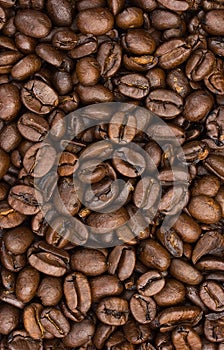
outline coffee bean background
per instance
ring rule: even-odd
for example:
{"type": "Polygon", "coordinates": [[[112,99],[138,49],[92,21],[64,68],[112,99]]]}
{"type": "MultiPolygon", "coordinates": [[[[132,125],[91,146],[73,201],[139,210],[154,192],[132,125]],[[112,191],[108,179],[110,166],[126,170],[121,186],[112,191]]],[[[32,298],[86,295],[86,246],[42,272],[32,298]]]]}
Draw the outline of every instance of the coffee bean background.
{"type": "Polygon", "coordinates": [[[0,0],[0,350],[61,350],[78,349],[133,350],[224,350],[224,88],[224,0],[0,0]],[[153,113],[166,122],[178,142],[179,149],[167,129],[153,122],[153,113]],[[65,115],[86,106],[84,118],[74,116],[68,125],[65,115]],[[166,230],[161,229],[165,217],[178,219],[166,230]],[[99,103],[128,103],[114,113],[108,105],[99,103]],[[187,180],[183,168],[175,168],[176,161],[186,166],[189,173],[187,180]],[[68,130],[76,136],[68,141],[68,130]],[[50,131],[50,142],[42,142],[50,131]],[[97,119],[97,125],[92,126],[87,123],[97,119]],[[90,109],[99,102],[98,109],[90,109]]]}

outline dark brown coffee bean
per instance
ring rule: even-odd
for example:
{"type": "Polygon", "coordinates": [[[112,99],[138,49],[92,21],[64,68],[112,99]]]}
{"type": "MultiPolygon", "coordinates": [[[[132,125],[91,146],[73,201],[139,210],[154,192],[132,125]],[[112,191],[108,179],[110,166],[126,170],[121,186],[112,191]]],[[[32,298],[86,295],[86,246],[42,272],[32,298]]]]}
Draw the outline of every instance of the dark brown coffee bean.
{"type": "Polygon", "coordinates": [[[200,290],[200,297],[204,304],[211,310],[218,312],[220,312],[224,310],[224,291],[221,285],[214,281],[206,281],[201,285],[200,290]]]}
{"type": "Polygon", "coordinates": [[[184,325],[194,326],[195,325],[201,320],[202,316],[203,313],[199,307],[195,306],[172,306],[174,307],[167,308],[160,312],[157,317],[161,332],[166,332],[174,329],[180,323],[184,325]]]}
{"type": "Polygon", "coordinates": [[[223,76],[223,64],[222,60],[219,60],[217,59],[215,64],[214,65],[212,72],[204,78],[204,82],[208,90],[209,89],[213,94],[223,95],[224,91],[223,76]]]}
{"type": "Polygon", "coordinates": [[[219,313],[215,313],[207,314],[206,317],[204,325],[204,333],[207,339],[213,343],[222,342],[224,341],[224,336],[223,317],[223,312],[219,313]]]}
{"type": "MultiPolygon", "coordinates": [[[[122,55],[122,51],[120,45],[114,42],[103,42],[99,48],[97,56],[97,60],[101,69],[101,75],[105,78],[109,78],[115,75],[121,65],[122,55]]],[[[84,84],[80,81],[84,86],[86,84],[84,84]]]]}
{"type": "Polygon", "coordinates": [[[39,284],[40,279],[40,275],[38,271],[31,267],[27,267],[20,271],[20,272],[17,278],[16,283],[16,295],[23,303],[27,303],[32,300],[32,299],[35,295],[39,284]]]}
{"type": "Polygon", "coordinates": [[[0,204],[0,228],[12,228],[20,225],[26,218],[26,216],[13,209],[6,201],[1,201],[0,204]]]}
{"type": "Polygon", "coordinates": [[[32,232],[28,227],[24,226],[19,226],[19,227],[7,231],[4,236],[4,242],[7,249],[12,253],[16,255],[25,253],[31,244],[34,238],[34,236],[32,232]]]}
{"type": "Polygon", "coordinates": [[[120,28],[126,30],[130,28],[138,28],[142,26],[143,24],[143,12],[140,8],[136,7],[129,7],[129,8],[124,10],[117,15],[116,18],[116,25],[120,28]]]}
{"type": "Polygon", "coordinates": [[[41,253],[31,254],[28,257],[28,258],[30,265],[34,267],[39,271],[48,275],[53,276],[59,277],[64,275],[66,273],[67,269],[66,270],[66,265],[62,258],[58,257],[53,254],[44,252],[39,252],[41,253]]]}
{"type": "Polygon", "coordinates": [[[43,140],[47,134],[49,130],[49,126],[46,120],[42,117],[33,113],[24,113],[20,118],[17,125],[18,125],[18,129],[22,136],[29,140],[34,142],[38,142],[43,140]]]}
{"type": "Polygon", "coordinates": [[[48,16],[42,12],[31,9],[26,9],[18,11],[15,17],[15,25],[18,30],[24,34],[35,38],[42,38],[46,36],[47,36],[51,29],[51,22],[48,16]]]}
{"type": "Polygon", "coordinates": [[[103,276],[98,276],[91,279],[90,282],[91,292],[93,300],[93,302],[98,302],[99,300],[108,296],[116,296],[121,294],[123,290],[123,286],[118,277],[114,276],[106,275],[101,275],[103,276]]]}
{"type": "Polygon", "coordinates": [[[224,21],[224,10],[212,10],[214,11],[209,11],[204,15],[203,22],[203,27],[207,33],[214,35],[220,35],[220,36],[224,35],[223,25],[224,21]]]}
{"type": "Polygon", "coordinates": [[[174,92],[169,90],[163,89],[157,89],[151,92],[150,92],[146,100],[146,107],[152,112],[161,117],[165,119],[171,119],[175,117],[181,113],[183,105],[183,100],[181,96],[174,92]]]}
{"type": "Polygon", "coordinates": [[[173,259],[171,262],[170,268],[170,272],[173,277],[182,282],[187,284],[196,285],[200,283],[201,283],[203,277],[202,277],[201,273],[192,266],[186,262],[182,260],[178,259],[173,259]]]}
{"type": "Polygon", "coordinates": [[[1,133],[0,134],[0,146],[4,151],[9,152],[13,151],[19,144],[21,140],[21,136],[15,123],[10,123],[3,128],[1,133]]]}
{"type": "Polygon", "coordinates": [[[151,239],[147,239],[149,240],[142,241],[139,246],[139,258],[141,262],[145,265],[150,268],[158,269],[159,271],[163,271],[167,270],[170,264],[170,258],[169,254],[166,249],[162,247],[159,243],[151,239]]]}
{"type": "Polygon", "coordinates": [[[185,74],[184,75],[184,71],[179,68],[177,68],[168,72],[166,80],[167,83],[174,92],[178,93],[180,96],[184,98],[185,97],[189,94],[191,90],[189,82],[185,74]]]}
{"type": "Polygon", "coordinates": [[[15,36],[15,43],[17,47],[22,53],[26,54],[30,54],[34,52],[35,50],[36,43],[36,39],[34,38],[32,38],[22,33],[18,32],[17,32],[15,36]]]}
{"type": "Polygon", "coordinates": [[[63,338],[69,333],[70,327],[69,323],[64,316],[61,311],[55,308],[47,308],[42,311],[40,317],[40,321],[45,330],[51,334],[55,337],[59,338],[63,338]]]}
{"type": "Polygon", "coordinates": [[[168,280],[167,280],[165,285],[162,290],[160,290],[155,296],[154,294],[154,298],[157,304],[162,307],[166,307],[179,304],[179,303],[183,302],[186,294],[186,291],[184,285],[179,281],[174,279],[170,279],[168,280]]]}
{"type": "Polygon", "coordinates": [[[130,148],[126,147],[120,147],[119,149],[114,152],[113,164],[116,170],[123,175],[129,177],[134,178],[140,175],[144,172],[146,165],[145,159],[144,158],[142,154],[138,153],[130,148]]]}
{"type": "Polygon", "coordinates": [[[147,31],[142,29],[130,29],[132,30],[128,30],[126,35],[122,36],[122,45],[129,53],[139,55],[144,55],[151,54],[155,51],[156,45],[156,43],[154,39],[151,34],[147,31]]]}
{"type": "Polygon", "coordinates": [[[7,335],[17,327],[19,323],[19,309],[8,304],[4,303],[3,302],[0,306],[0,334],[7,335]]]}
{"type": "Polygon", "coordinates": [[[77,26],[81,33],[86,34],[98,35],[102,35],[106,33],[110,30],[112,29],[114,23],[114,19],[112,15],[108,10],[104,8],[99,7],[97,8],[89,9],[81,11],[79,13],[77,16],[77,26]]]}
{"type": "Polygon", "coordinates": [[[119,326],[123,325],[127,322],[128,318],[129,312],[128,302],[125,300],[121,298],[115,297],[107,297],[109,298],[102,299],[98,305],[96,311],[97,316],[100,321],[106,324],[110,325],[119,326]]]}
{"type": "Polygon", "coordinates": [[[22,100],[25,106],[31,111],[35,113],[42,114],[47,114],[51,112],[58,104],[59,102],[58,97],[55,91],[49,86],[45,83],[41,81],[37,80],[31,80],[25,84],[22,90],[21,95],[22,100]]]}
{"type": "Polygon", "coordinates": [[[70,30],[64,29],[63,29],[56,32],[55,33],[52,38],[52,45],[57,48],[61,50],[71,50],[76,46],[77,40],[77,35],[70,30]]]}
{"type": "Polygon", "coordinates": [[[73,323],[71,327],[70,331],[66,337],[63,340],[64,345],[69,347],[80,347],[87,343],[92,337],[94,334],[95,330],[95,326],[93,322],[90,320],[86,319],[78,323],[73,323]]]}
{"type": "Polygon", "coordinates": [[[137,289],[140,294],[144,296],[152,296],[160,292],[163,288],[165,284],[165,280],[163,274],[155,270],[152,270],[142,275],[137,281],[137,289]]]}
{"type": "Polygon", "coordinates": [[[103,85],[99,84],[97,84],[93,86],[88,86],[78,85],[76,89],[76,90],[81,101],[83,103],[86,105],[94,103],[101,103],[112,102],[114,98],[113,93],[103,85]]]}
{"type": "Polygon", "coordinates": [[[21,107],[21,105],[18,88],[12,84],[8,83],[10,84],[1,84],[0,87],[0,117],[2,120],[9,121],[14,120],[17,115],[21,107]],[[7,99],[7,105],[5,102],[7,99]]]}
{"type": "Polygon", "coordinates": [[[164,43],[160,46],[158,48],[155,53],[156,56],[159,57],[159,64],[161,68],[166,69],[172,69],[178,66],[187,60],[191,53],[191,49],[183,39],[174,39],[164,43]]]}
{"type": "Polygon", "coordinates": [[[54,24],[58,26],[70,26],[72,22],[72,6],[70,2],[66,0],[60,0],[56,2],[54,1],[56,0],[48,0],[46,4],[47,11],[54,24]]]}
{"type": "Polygon", "coordinates": [[[136,260],[135,253],[134,249],[128,246],[122,245],[115,247],[111,252],[108,258],[108,273],[111,274],[115,275],[116,274],[121,281],[123,281],[130,277],[133,272],[136,260]]]}
{"type": "Polygon", "coordinates": [[[156,304],[152,298],[150,297],[143,296],[140,294],[134,294],[131,299],[130,302],[130,309],[133,316],[136,320],[138,322],[142,324],[146,324],[152,322],[154,319],[156,315],[156,304]]]}
{"type": "Polygon", "coordinates": [[[42,304],[45,306],[54,306],[58,304],[62,298],[63,292],[61,281],[57,278],[48,276],[42,279],[40,283],[39,287],[37,291],[37,295],[40,299],[42,304]]]}
{"type": "Polygon", "coordinates": [[[195,51],[189,59],[186,65],[186,73],[189,79],[193,80],[194,81],[199,81],[203,79],[212,71],[214,63],[215,63],[215,57],[213,53],[211,52],[212,51],[199,49],[195,51]]]}
{"type": "Polygon", "coordinates": [[[76,65],[76,71],[77,77],[79,81],[82,85],[90,86],[95,85],[98,83],[100,76],[100,67],[97,61],[94,57],[86,57],[79,60],[76,65]]]}
{"type": "Polygon", "coordinates": [[[12,77],[17,80],[24,80],[26,79],[37,72],[38,72],[41,66],[41,61],[36,55],[32,54],[30,54],[21,60],[12,68],[11,73],[12,77]]]}
{"type": "Polygon", "coordinates": [[[118,112],[113,115],[110,121],[110,123],[108,129],[108,133],[109,137],[113,142],[118,143],[125,143],[125,144],[132,141],[135,136],[136,132],[137,123],[136,118],[128,113],[122,112],[118,112]]]}
{"type": "Polygon", "coordinates": [[[145,341],[150,338],[151,334],[151,331],[148,325],[136,324],[135,320],[131,319],[129,319],[127,323],[123,326],[124,333],[127,340],[132,344],[141,344],[145,341]]]}
{"type": "Polygon", "coordinates": [[[182,256],[184,252],[184,245],[182,241],[174,229],[171,228],[171,229],[165,231],[157,230],[156,233],[158,239],[168,251],[172,256],[177,257],[177,258],[182,256]]]}
{"type": "Polygon", "coordinates": [[[8,51],[5,51],[1,53],[0,54],[0,70],[1,74],[5,74],[10,73],[11,69],[13,68],[13,64],[15,64],[22,56],[21,54],[16,51],[12,50],[8,51]]]}
{"type": "Polygon", "coordinates": [[[185,242],[191,243],[197,241],[200,236],[201,232],[201,229],[197,222],[189,216],[184,213],[182,213],[174,224],[173,227],[178,234],[183,240],[185,242]]]}
{"type": "Polygon", "coordinates": [[[202,120],[211,110],[214,102],[213,97],[207,92],[201,91],[203,90],[198,90],[189,95],[186,100],[184,108],[184,117],[188,120],[193,122],[202,120]],[[198,109],[193,107],[198,106],[198,109]]]}
{"type": "Polygon", "coordinates": [[[220,154],[221,155],[216,154],[212,154],[208,156],[204,163],[206,168],[211,172],[215,174],[217,176],[222,180],[224,179],[224,173],[223,169],[224,160],[224,156],[220,154]]]}
{"type": "Polygon", "coordinates": [[[143,208],[143,209],[147,210],[153,207],[160,197],[160,186],[156,179],[155,179],[151,177],[143,177],[137,184],[134,191],[133,196],[133,201],[135,205],[139,208],[143,208]]]}
{"type": "Polygon", "coordinates": [[[84,274],[88,276],[95,276],[100,275],[107,271],[107,267],[106,256],[100,250],[79,248],[72,254],[71,259],[71,266],[73,270],[82,272],[84,274]]]}
{"type": "Polygon", "coordinates": [[[158,2],[163,6],[173,11],[187,11],[190,7],[190,3],[187,2],[189,1],[185,1],[173,0],[172,1],[166,0],[159,0],[158,2]]]}
{"type": "Polygon", "coordinates": [[[0,157],[1,161],[0,166],[0,179],[2,179],[2,178],[7,172],[9,168],[10,164],[10,159],[8,155],[4,150],[0,149],[0,157]]]}
{"type": "Polygon", "coordinates": [[[185,326],[178,326],[172,333],[172,339],[176,350],[189,349],[193,346],[195,350],[201,350],[202,348],[202,342],[199,336],[196,331],[194,331],[191,327],[185,326]]]}
{"type": "Polygon", "coordinates": [[[19,185],[12,187],[9,193],[8,200],[9,204],[11,205],[13,209],[17,210],[23,214],[28,215],[33,215],[37,213],[40,209],[39,207],[42,203],[42,196],[40,192],[36,190],[32,187],[23,185],[19,185]]]}
{"type": "Polygon", "coordinates": [[[149,92],[149,83],[147,79],[142,75],[138,74],[131,74],[123,76],[117,81],[117,85],[120,93],[131,98],[137,99],[141,99],[145,97],[149,92]]]}
{"type": "Polygon", "coordinates": [[[205,195],[199,195],[192,198],[191,199],[188,208],[189,211],[192,216],[201,222],[208,224],[216,223],[220,220],[221,216],[221,208],[219,204],[213,199],[212,198],[205,195]]]}

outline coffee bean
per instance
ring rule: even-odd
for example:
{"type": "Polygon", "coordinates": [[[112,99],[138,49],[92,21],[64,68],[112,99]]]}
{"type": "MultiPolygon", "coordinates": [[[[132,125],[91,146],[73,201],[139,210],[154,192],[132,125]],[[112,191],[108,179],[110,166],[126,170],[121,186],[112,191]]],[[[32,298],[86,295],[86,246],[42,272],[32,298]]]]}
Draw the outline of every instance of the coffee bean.
{"type": "Polygon", "coordinates": [[[47,36],[51,29],[51,22],[48,16],[45,14],[39,11],[31,9],[23,9],[25,10],[21,10],[16,14],[15,19],[15,25],[18,30],[24,34],[28,36],[30,36],[34,38],[42,38],[46,36],[47,36]]]}
{"type": "Polygon", "coordinates": [[[191,215],[195,218],[201,222],[208,224],[210,224],[215,223],[219,221],[221,217],[221,208],[219,204],[212,198],[205,195],[200,195],[193,197],[190,202],[188,208],[191,215]]]}
{"type": "Polygon", "coordinates": [[[17,278],[16,285],[16,295],[22,302],[27,303],[32,300],[32,299],[35,295],[39,284],[40,279],[40,275],[38,271],[35,269],[31,267],[27,267],[20,271],[20,272],[17,278]]]}
{"type": "Polygon", "coordinates": [[[81,33],[86,34],[101,35],[106,33],[107,32],[112,29],[114,22],[113,16],[112,15],[108,10],[104,8],[99,7],[97,8],[89,9],[81,11],[79,13],[77,16],[77,26],[81,33]]]}
{"type": "Polygon", "coordinates": [[[0,117],[2,120],[9,121],[14,120],[17,115],[20,109],[21,105],[20,99],[19,96],[19,91],[17,87],[12,84],[8,83],[9,84],[1,84],[0,87],[0,117]],[[6,105],[5,103],[6,99],[8,101],[6,105]]]}
{"type": "Polygon", "coordinates": [[[8,304],[4,303],[3,302],[0,306],[0,321],[1,319],[0,326],[0,333],[4,335],[6,335],[8,334],[18,326],[19,322],[19,309],[8,304]]]}
{"type": "Polygon", "coordinates": [[[72,6],[69,1],[65,0],[61,0],[56,3],[55,2],[54,0],[48,0],[46,6],[48,14],[52,20],[55,25],[60,26],[70,26],[72,22],[72,6]],[[56,7],[57,5],[57,9],[56,7]]]}
{"type": "Polygon", "coordinates": [[[97,316],[101,322],[102,322],[109,325],[119,326],[123,325],[127,322],[129,313],[129,309],[127,301],[121,298],[115,297],[107,297],[109,298],[102,299],[97,307],[96,312],[97,316]]]}
{"type": "Polygon", "coordinates": [[[149,110],[154,113],[165,119],[171,119],[175,117],[181,113],[183,104],[183,101],[180,95],[179,95],[174,92],[168,90],[162,89],[157,89],[151,92],[150,92],[146,100],[146,105],[149,110]]]}

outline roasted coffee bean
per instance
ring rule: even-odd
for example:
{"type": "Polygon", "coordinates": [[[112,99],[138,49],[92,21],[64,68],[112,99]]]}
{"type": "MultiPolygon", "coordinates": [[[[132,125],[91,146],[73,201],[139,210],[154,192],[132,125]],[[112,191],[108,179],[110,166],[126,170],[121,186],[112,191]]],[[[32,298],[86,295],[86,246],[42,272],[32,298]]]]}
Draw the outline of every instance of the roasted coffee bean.
{"type": "Polygon", "coordinates": [[[188,284],[195,285],[199,284],[202,280],[202,276],[201,273],[188,263],[184,261],[182,261],[178,259],[173,259],[171,262],[170,268],[170,272],[174,278],[175,278],[184,283],[188,284]]]}
{"type": "Polygon", "coordinates": [[[97,7],[99,8],[87,9],[79,12],[77,16],[77,26],[80,31],[84,34],[101,35],[106,33],[113,28],[114,20],[112,15],[106,8],[97,7]]]}
{"type": "Polygon", "coordinates": [[[205,14],[203,20],[203,27],[207,33],[214,35],[220,35],[220,36],[224,35],[222,24],[224,20],[224,11],[222,10],[212,10],[214,11],[210,11],[205,14]]]}
{"type": "Polygon", "coordinates": [[[105,275],[94,277],[90,280],[91,293],[93,301],[94,302],[98,302],[99,300],[108,296],[116,296],[121,294],[123,290],[123,286],[120,280],[115,276],[105,275]]]}
{"type": "Polygon", "coordinates": [[[145,240],[140,243],[139,248],[139,258],[141,262],[145,265],[150,268],[158,269],[159,271],[163,271],[167,270],[170,264],[170,258],[169,254],[166,249],[162,247],[159,243],[151,239],[147,240],[145,240]]]}
{"type": "Polygon", "coordinates": [[[17,87],[12,84],[8,83],[9,84],[1,84],[0,87],[0,117],[2,120],[9,121],[14,120],[17,115],[21,107],[21,104],[19,96],[19,91],[17,87]],[[4,102],[7,101],[7,104],[4,102]]]}
{"type": "Polygon", "coordinates": [[[47,134],[49,130],[49,126],[46,120],[42,117],[33,113],[26,113],[21,116],[18,122],[18,129],[22,136],[29,140],[34,142],[38,142],[43,140],[47,134]]]}
{"type": "Polygon", "coordinates": [[[55,308],[47,308],[42,311],[40,315],[40,321],[45,330],[57,338],[63,338],[69,333],[70,327],[69,323],[64,316],[61,311],[55,308]]]}
{"type": "Polygon", "coordinates": [[[13,209],[17,210],[23,214],[28,215],[33,215],[37,213],[40,209],[39,207],[42,203],[42,197],[41,193],[36,190],[32,187],[24,185],[19,185],[12,187],[12,188],[9,193],[8,200],[9,204],[11,205],[13,209]]]}
{"type": "Polygon", "coordinates": [[[97,316],[101,322],[102,322],[109,325],[119,326],[123,325],[127,322],[128,318],[129,312],[128,302],[125,300],[121,298],[115,297],[107,297],[109,298],[102,299],[98,305],[96,311],[97,316]]]}
{"type": "MultiPolygon", "coordinates": [[[[113,76],[114,76],[121,66],[122,52],[120,45],[115,42],[103,42],[99,48],[97,56],[97,60],[100,67],[101,75],[105,78],[109,78],[113,76]]],[[[84,84],[80,81],[84,86],[86,84],[84,84]]]]}
{"type": "Polygon", "coordinates": [[[35,113],[42,114],[47,114],[53,110],[58,104],[59,102],[58,97],[55,91],[49,86],[45,83],[41,81],[37,80],[31,80],[25,84],[22,90],[21,96],[24,104],[29,110],[35,113]]]}
{"type": "Polygon", "coordinates": [[[135,253],[134,249],[128,246],[122,245],[119,246],[114,248],[111,252],[108,258],[108,273],[113,275],[116,274],[121,281],[123,281],[130,277],[132,275],[134,268],[136,259],[135,257],[135,253]]]}
{"type": "Polygon", "coordinates": [[[48,14],[52,20],[55,25],[60,26],[70,26],[72,22],[72,6],[70,2],[66,0],[59,0],[56,4],[55,0],[48,0],[46,6],[48,14]],[[57,9],[56,7],[57,5],[57,9]]]}
{"type": "Polygon", "coordinates": [[[24,34],[28,36],[30,36],[34,38],[42,38],[46,36],[47,36],[51,29],[51,22],[48,16],[45,14],[39,11],[31,9],[23,9],[25,10],[21,10],[16,14],[15,19],[15,25],[18,30],[24,34]]]}
{"type": "Polygon", "coordinates": [[[201,222],[208,224],[210,224],[217,223],[221,218],[221,208],[219,204],[213,198],[209,197],[206,195],[199,195],[191,198],[188,208],[188,209],[191,215],[195,218],[201,222]]]}
{"type": "Polygon", "coordinates": [[[25,253],[31,244],[34,238],[34,236],[32,232],[28,227],[24,226],[19,226],[19,227],[7,231],[4,236],[4,241],[6,248],[7,249],[12,253],[16,255],[25,253]]]}
{"type": "Polygon", "coordinates": [[[66,337],[63,340],[64,345],[69,347],[80,347],[84,345],[86,343],[93,337],[95,330],[95,326],[93,322],[90,320],[86,319],[78,323],[73,323],[71,327],[70,331],[66,337]]]}
{"type": "Polygon", "coordinates": [[[63,292],[61,281],[57,278],[49,276],[42,279],[40,283],[37,291],[37,295],[40,299],[43,305],[46,306],[56,306],[62,298],[63,292]]]}
{"type": "Polygon", "coordinates": [[[18,326],[19,322],[19,309],[15,307],[5,303],[2,303],[0,306],[0,334],[6,335],[8,334],[18,326]]]}
{"type": "Polygon", "coordinates": [[[164,43],[156,49],[155,56],[159,57],[159,64],[161,68],[166,69],[172,69],[178,66],[184,62],[188,59],[191,53],[191,49],[183,39],[173,39],[169,41],[164,43]]]}
{"type": "Polygon", "coordinates": [[[206,77],[212,70],[215,62],[215,57],[213,53],[211,51],[199,49],[195,51],[188,61],[186,67],[186,73],[189,79],[193,80],[194,81],[199,81],[206,77]]]}
{"type": "Polygon", "coordinates": [[[31,267],[27,267],[20,271],[20,272],[17,278],[16,283],[16,295],[23,303],[27,303],[32,300],[32,299],[35,295],[39,284],[40,279],[40,275],[39,272],[35,269],[31,267]]]}
{"type": "Polygon", "coordinates": [[[138,153],[134,150],[129,149],[131,148],[125,147],[120,147],[119,149],[114,152],[113,164],[116,170],[123,175],[129,177],[134,178],[140,175],[144,172],[146,165],[145,159],[141,153],[138,153]]]}
{"type": "Polygon", "coordinates": [[[132,314],[136,321],[142,324],[146,324],[152,322],[154,319],[156,315],[156,304],[152,298],[151,297],[147,297],[140,294],[134,294],[131,299],[130,302],[130,309],[132,314]]]}
{"type": "Polygon", "coordinates": [[[122,45],[126,51],[127,51],[132,54],[140,55],[144,55],[151,54],[155,51],[156,45],[156,43],[153,37],[146,30],[140,29],[132,29],[127,31],[127,34],[122,37],[122,45]]]}
{"type": "Polygon", "coordinates": [[[148,95],[149,91],[149,83],[147,79],[143,76],[139,74],[127,74],[129,75],[122,76],[119,80],[118,78],[117,84],[119,92],[126,96],[127,96],[134,99],[141,99],[148,95]]]}
{"type": "Polygon", "coordinates": [[[96,85],[99,80],[100,76],[100,67],[96,59],[92,57],[87,57],[80,59],[77,63],[76,67],[76,71],[77,77],[80,83],[87,86],[96,85]],[[87,74],[88,71],[88,76],[87,74]]]}
{"type": "Polygon", "coordinates": [[[137,28],[142,26],[143,24],[143,11],[140,9],[136,7],[129,7],[129,8],[124,10],[117,15],[116,18],[116,25],[120,28],[124,30],[126,30],[130,28],[137,28]]]}
{"type": "Polygon", "coordinates": [[[162,89],[157,89],[151,92],[150,92],[146,100],[146,107],[152,112],[165,119],[171,119],[175,117],[180,114],[182,110],[183,102],[182,97],[176,93],[168,90],[162,89]]]}
{"type": "Polygon", "coordinates": [[[88,276],[95,276],[100,275],[107,271],[107,263],[105,254],[99,250],[93,249],[87,249],[81,248],[79,249],[78,249],[72,254],[71,259],[71,266],[73,270],[82,272],[84,274],[88,276]]]}
{"type": "Polygon", "coordinates": [[[138,208],[142,208],[146,210],[147,210],[153,207],[160,197],[160,186],[156,179],[155,179],[151,177],[143,177],[137,184],[133,195],[133,199],[134,203],[138,208]]]}
{"type": "Polygon", "coordinates": [[[187,326],[183,327],[184,326],[178,326],[172,333],[172,338],[175,348],[175,349],[180,350],[185,348],[186,349],[191,347],[192,346],[193,346],[195,350],[199,350],[202,349],[202,342],[199,336],[192,328],[187,326]]]}
{"type": "Polygon", "coordinates": [[[196,122],[201,120],[211,111],[213,104],[213,97],[208,93],[201,90],[198,90],[189,95],[186,99],[186,103],[185,104],[183,113],[185,118],[190,121],[192,122],[196,122]],[[196,109],[194,108],[197,104],[198,108],[196,109]]]}

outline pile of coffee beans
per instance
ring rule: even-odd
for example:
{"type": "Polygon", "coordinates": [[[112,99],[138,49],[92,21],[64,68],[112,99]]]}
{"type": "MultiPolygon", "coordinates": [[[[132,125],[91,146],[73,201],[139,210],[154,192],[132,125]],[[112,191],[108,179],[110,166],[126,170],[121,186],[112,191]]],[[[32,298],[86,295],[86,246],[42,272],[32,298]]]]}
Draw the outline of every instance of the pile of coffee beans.
{"type": "Polygon", "coordinates": [[[135,350],[224,350],[224,29],[224,0],[0,0],[0,350],[135,350]]]}

